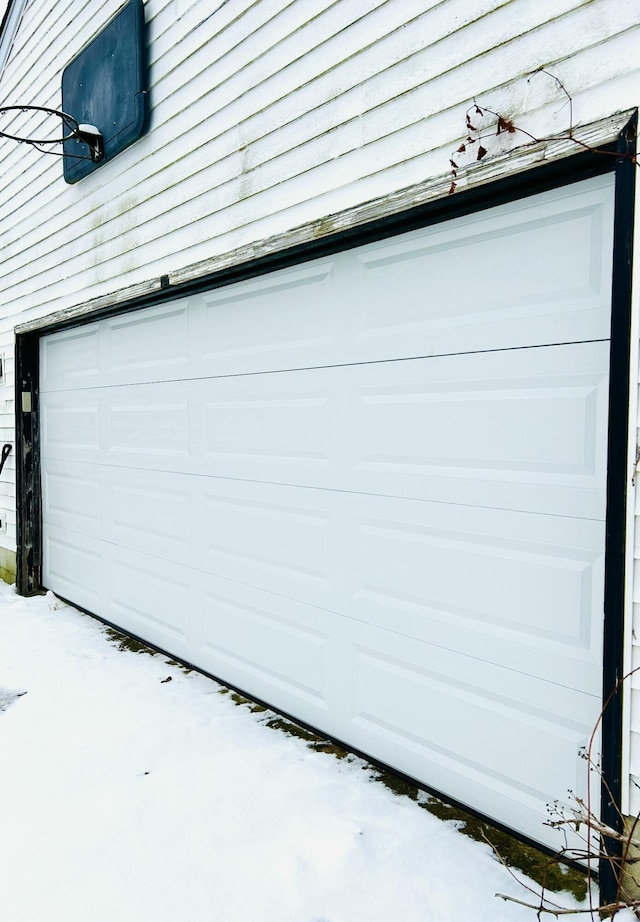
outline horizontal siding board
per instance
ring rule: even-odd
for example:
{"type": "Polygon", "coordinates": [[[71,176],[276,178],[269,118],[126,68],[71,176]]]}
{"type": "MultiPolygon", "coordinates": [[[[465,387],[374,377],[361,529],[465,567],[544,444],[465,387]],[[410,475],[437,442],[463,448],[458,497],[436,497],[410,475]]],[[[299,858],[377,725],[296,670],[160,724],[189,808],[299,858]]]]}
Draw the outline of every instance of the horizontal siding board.
{"type": "MultiPolygon", "coordinates": [[[[299,4],[279,1],[268,5],[263,4],[246,16],[235,21],[232,26],[221,33],[208,36],[205,30],[196,32],[199,42],[192,41],[189,50],[185,48],[174,69],[165,71],[170,93],[174,84],[171,78],[179,65],[181,82],[194,84],[204,73],[208,82],[222,91],[221,105],[226,104],[225,99],[230,93],[234,99],[275,72],[270,67],[286,66],[299,55],[303,55],[336,31],[336,22],[350,21],[375,2],[384,4],[385,0],[353,0],[347,5],[337,0],[312,0],[303,6],[299,4]],[[292,40],[296,49],[291,49],[292,40]]],[[[161,77],[156,85],[161,86],[163,81],[161,77]]],[[[158,65],[159,74],[163,72],[158,65]]]]}
{"type": "MultiPolygon", "coordinates": [[[[444,17],[444,22],[431,21],[442,8],[440,3],[435,11],[424,12],[424,4],[413,2],[400,7],[388,1],[365,15],[360,20],[343,22],[341,28],[335,28],[323,36],[317,30],[310,32],[311,40],[305,45],[304,35],[308,28],[302,29],[286,42],[269,48],[262,56],[265,79],[249,81],[246,72],[216,83],[216,91],[220,93],[218,111],[244,97],[247,82],[270,105],[284,98],[294,89],[290,118],[295,119],[313,106],[296,110],[298,96],[316,85],[318,79],[339,71],[343,65],[352,65],[341,85],[332,86],[320,102],[334,100],[336,95],[367,81],[372,75],[383,73],[395,64],[406,61],[414,53],[429,46],[431,53],[442,38],[455,36],[450,15],[444,17]]],[[[424,75],[408,66],[403,69],[402,78],[424,82],[424,75]]],[[[165,97],[158,96],[156,102],[160,106],[179,89],[172,82],[165,97]]],[[[206,56],[203,60],[204,71],[193,72],[191,76],[194,81],[210,68],[206,56]]],[[[502,0],[492,5],[496,8],[507,6],[515,0],[502,0]]],[[[342,11],[351,13],[355,6],[343,4],[342,11]]],[[[392,92],[396,90],[396,82],[390,81],[392,92]]],[[[217,64],[213,68],[214,75],[218,75],[217,64]]],[[[448,51],[456,54],[455,46],[448,51]]],[[[197,59],[192,59],[190,63],[195,66],[197,59]]],[[[485,13],[483,20],[490,21],[485,13]]]]}
{"type": "MultiPolygon", "coordinates": [[[[317,21],[301,25],[297,30],[270,44],[269,37],[258,33],[256,38],[262,51],[257,58],[250,54],[251,45],[245,46],[240,61],[221,59],[212,63],[207,45],[188,58],[189,80],[193,88],[210,86],[217,91],[216,109],[218,113],[249,94],[258,95],[263,108],[299,89],[319,76],[372,46],[391,28],[398,28],[420,14],[415,0],[407,4],[407,16],[398,19],[389,17],[389,0],[337,4],[332,5],[317,21]],[[369,38],[362,33],[371,20],[381,23],[369,38]]],[[[161,111],[164,103],[172,97],[178,88],[172,80],[164,89],[160,83],[157,89],[157,103],[161,111]]],[[[252,111],[250,96],[247,100],[247,113],[252,111]]],[[[181,70],[181,86],[186,86],[181,70]]],[[[197,105],[198,97],[191,101],[197,105]]],[[[418,26],[415,32],[422,34],[418,26]]]]}
{"type": "MultiPolygon", "coordinates": [[[[48,73],[60,71],[75,54],[102,26],[109,18],[108,5],[102,5],[97,10],[95,4],[86,3],[79,7],[73,0],[56,3],[54,11],[47,11],[47,5],[38,3],[29,5],[24,18],[29,25],[18,33],[18,38],[25,38],[20,47],[14,47],[13,54],[3,77],[3,86],[10,90],[14,87],[19,88],[22,95],[32,96],[34,87],[40,89],[48,73]],[[31,29],[38,35],[38,42],[33,41],[31,29]],[[35,13],[37,19],[32,23],[32,17],[35,13]]],[[[59,81],[56,90],[60,91],[59,81]]]]}
{"type": "Polygon", "coordinates": [[[163,6],[157,3],[146,6],[146,15],[150,37],[154,50],[154,61],[161,65],[160,70],[165,73],[175,68],[204,41],[210,41],[227,32],[233,30],[237,23],[248,17],[246,21],[249,26],[251,21],[255,24],[267,21],[279,12],[292,4],[296,0],[275,0],[266,6],[259,0],[239,0],[232,4],[219,2],[216,9],[211,11],[211,4],[193,3],[185,15],[175,18],[175,5],[172,1],[163,6]],[[165,66],[165,56],[169,61],[165,66]]]}

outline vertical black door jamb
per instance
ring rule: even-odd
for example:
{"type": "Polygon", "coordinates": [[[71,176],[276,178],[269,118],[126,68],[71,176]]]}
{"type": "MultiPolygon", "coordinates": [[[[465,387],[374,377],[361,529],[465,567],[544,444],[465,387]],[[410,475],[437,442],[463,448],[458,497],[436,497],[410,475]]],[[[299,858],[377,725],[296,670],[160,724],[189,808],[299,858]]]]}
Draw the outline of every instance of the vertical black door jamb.
{"type": "MultiPolygon", "coordinates": [[[[606,531],[603,658],[603,700],[606,704],[602,719],[602,751],[601,820],[610,827],[620,831],[623,823],[620,810],[622,789],[623,695],[620,685],[624,666],[624,628],[628,430],[629,425],[631,302],[632,258],[636,167],[634,162],[637,119],[637,112],[619,137],[618,152],[623,155],[616,164],[611,326],[606,531]]],[[[618,870],[615,863],[621,853],[619,841],[604,837],[603,846],[614,862],[601,857],[599,871],[601,900],[605,903],[614,902],[618,893],[618,870]]]]}
{"type": "Polygon", "coordinates": [[[39,411],[39,339],[36,333],[16,336],[15,369],[16,466],[17,512],[17,541],[16,580],[18,593],[27,596],[42,592],[42,516],[40,470],[39,411]]]}

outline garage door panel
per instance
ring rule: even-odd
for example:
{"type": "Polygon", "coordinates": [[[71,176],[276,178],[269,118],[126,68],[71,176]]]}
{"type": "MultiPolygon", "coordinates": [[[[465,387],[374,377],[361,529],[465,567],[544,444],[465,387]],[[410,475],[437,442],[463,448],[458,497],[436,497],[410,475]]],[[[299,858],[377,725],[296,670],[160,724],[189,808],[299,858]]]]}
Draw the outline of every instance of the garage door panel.
{"type": "Polygon", "coordinates": [[[104,569],[103,546],[95,541],[87,541],[85,536],[68,529],[60,529],[48,524],[43,545],[43,580],[47,587],[56,587],[55,591],[65,598],[72,599],[78,604],[93,611],[99,610],[104,605],[104,569]]]}
{"type": "Polygon", "coordinates": [[[164,648],[174,651],[189,649],[192,632],[188,610],[190,603],[190,574],[182,568],[169,568],[162,562],[141,553],[130,553],[125,556],[120,549],[104,548],[103,552],[110,562],[106,595],[108,608],[115,623],[126,623],[131,632],[139,636],[147,637],[153,632],[155,643],[164,648]]]}
{"type": "MultiPolygon", "coordinates": [[[[592,330],[592,338],[607,338],[611,255],[611,200],[594,200],[588,205],[581,204],[554,214],[530,201],[518,203],[510,209],[498,209],[494,218],[485,212],[479,222],[467,217],[427,230],[392,238],[353,252],[364,267],[361,304],[366,335],[392,335],[404,327],[414,333],[425,332],[439,344],[440,334],[446,342],[448,328],[458,328],[457,344],[465,344],[467,335],[472,349],[501,348],[534,344],[523,337],[527,318],[535,318],[538,337],[551,315],[588,311],[600,312],[599,325],[592,330]],[[408,281],[422,279],[421,298],[397,297],[398,292],[405,291],[408,281]],[[506,320],[518,336],[509,342],[500,336],[501,320],[506,320]],[[567,248],[566,240],[570,239],[577,245],[567,248]],[[387,310],[390,303],[394,303],[394,312],[387,310]],[[512,324],[513,319],[521,321],[517,327],[512,324]],[[491,332],[496,339],[486,339],[491,332]]],[[[573,319],[580,327],[583,317],[573,319]]]]}
{"type": "Polygon", "coordinates": [[[336,503],[323,496],[321,491],[305,491],[307,495],[275,486],[261,491],[264,498],[259,502],[249,497],[248,492],[231,485],[229,489],[208,493],[204,496],[202,511],[209,524],[195,557],[203,568],[231,579],[307,602],[333,608],[340,588],[336,584],[336,557],[332,551],[340,532],[340,523],[335,521],[336,503]]]}
{"type": "MultiPolygon", "coordinates": [[[[359,712],[353,723],[372,736],[381,738],[378,748],[383,750],[385,740],[390,749],[409,749],[428,764],[443,761],[443,768],[454,776],[453,785],[458,787],[460,780],[481,779],[484,786],[497,792],[509,787],[512,797],[527,796],[539,802],[552,803],[559,764],[575,792],[585,787],[580,778],[584,765],[579,749],[589,740],[589,723],[570,725],[554,717],[552,702],[546,719],[542,711],[535,715],[519,708],[515,700],[499,702],[478,692],[470,681],[465,689],[451,687],[444,672],[431,675],[426,671],[407,668],[406,664],[396,666],[388,658],[363,652],[359,658],[359,712]],[[541,761],[534,750],[537,746],[554,757],[541,761]],[[397,693],[392,697],[381,695],[381,690],[393,686],[397,693]]],[[[515,685],[506,683],[502,687],[507,694],[515,685]]],[[[430,768],[427,774],[435,776],[441,773],[430,768]]]]}
{"type": "Polygon", "coordinates": [[[51,391],[59,389],[71,389],[95,386],[99,382],[102,369],[100,348],[101,326],[98,322],[78,328],[62,331],[41,341],[40,360],[40,383],[42,391],[51,391]]]}
{"type": "MultiPolygon", "coordinates": [[[[393,723],[382,716],[392,708],[399,712],[399,702],[404,700],[403,715],[396,728],[408,733],[410,724],[417,728],[433,721],[446,722],[448,709],[437,705],[437,698],[447,697],[458,702],[452,708],[484,709],[495,715],[508,714],[513,721],[531,727],[544,725],[553,734],[566,734],[578,747],[587,740],[592,729],[589,722],[595,697],[571,688],[560,702],[557,688],[539,677],[522,675],[507,667],[489,663],[456,650],[441,651],[428,644],[415,644],[409,652],[402,639],[392,632],[384,632],[384,643],[380,632],[355,628],[352,632],[358,640],[353,646],[355,695],[352,720],[362,722],[369,718],[392,727],[393,723]],[[420,686],[430,690],[424,694],[416,694],[420,686]],[[391,695],[383,695],[383,689],[394,688],[391,695]],[[374,639],[372,646],[367,645],[367,638],[374,639]],[[384,673],[388,681],[382,681],[384,673]]],[[[451,737],[451,744],[443,747],[455,752],[460,744],[452,741],[457,728],[468,723],[478,737],[483,733],[483,726],[461,710],[458,717],[446,731],[451,737]]],[[[489,734],[488,745],[506,749],[509,745],[508,735],[495,739],[489,734]]],[[[430,733],[431,740],[442,738],[442,733],[430,733]]]]}
{"type": "Polygon", "coordinates": [[[186,568],[170,567],[163,561],[138,551],[124,550],[97,537],[82,534],[52,525],[48,525],[43,557],[43,571],[46,584],[59,594],[119,625],[127,630],[179,655],[187,657],[192,630],[185,627],[185,615],[190,609],[190,591],[189,573],[186,568]]]}
{"type": "Polygon", "coordinates": [[[62,396],[56,400],[54,396],[43,396],[41,403],[41,423],[42,439],[52,456],[69,457],[79,452],[84,456],[97,456],[100,451],[100,394],[93,391],[84,391],[74,395],[76,399],[66,402],[62,396]]]}
{"type": "Polygon", "coordinates": [[[291,710],[292,703],[300,698],[315,712],[322,711],[324,721],[329,708],[327,701],[331,673],[331,635],[335,633],[335,617],[332,613],[309,607],[257,590],[246,590],[226,580],[203,574],[201,594],[203,608],[208,614],[202,619],[201,644],[198,654],[199,665],[216,675],[224,675],[242,687],[258,683],[255,693],[270,701],[280,696],[281,707],[291,710]]]}
{"type": "Polygon", "coordinates": [[[102,504],[103,482],[100,474],[92,466],[75,464],[70,466],[63,462],[57,462],[44,471],[42,479],[43,505],[43,515],[48,522],[66,525],[79,533],[98,534],[102,523],[102,504]]]}
{"type": "Polygon", "coordinates": [[[601,525],[597,522],[459,506],[281,486],[236,482],[222,479],[182,478],[172,474],[102,468],[101,514],[96,499],[93,516],[74,517],[64,503],[74,478],[95,488],[87,465],[51,465],[44,497],[45,518],[58,529],[72,524],[76,533],[157,558],[164,573],[176,565],[238,583],[240,587],[274,593],[284,599],[347,614],[360,623],[393,628],[395,633],[498,663],[507,661],[516,672],[530,672],[579,688],[592,688],[601,660],[600,617],[603,595],[601,525]],[[61,481],[62,494],[54,492],[61,481]]]}
{"type": "Polygon", "coordinates": [[[108,319],[77,329],[65,330],[46,338],[41,345],[41,389],[47,392],[121,384],[133,384],[151,380],[159,381],[184,377],[191,367],[193,332],[188,299],[179,302],[155,307],[108,319]]]}
{"type": "MultiPolygon", "coordinates": [[[[539,804],[550,802],[556,795],[553,766],[561,763],[563,775],[577,793],[584,787],[583,764],[578,751],[588,738],[594,699],[572,691],[559,708],[557,688],[532,678],[533,689],[515,673],[509,674],[453,652],[445,654],[427,645],[413,644],[410,651],[395,634],[351,623],[336,631],[334,613],[316,612],[318,619],[326,614],[334,644],[313,639],[315,650],[324,649],[322,667],[299,652],[275,670],[272,657],[265,669],[262,659],[266,647],[261,644],[244,644],[233,627],[240,605],[231,599],[231,641],[228,627],[222,627],[223,640],[217,634],[215,617],[209,622],[215,639],[204,646],[200,664],[213,673],[225,675],[241,687],[253,687],[256,693],[287,712],[304,700],[304,718],[404,771],[409,761],[415,772],[467,803],[470,790],[497,811],[509,799],[509,818],[529,835],[539,837],[539,804]],[[536,764],[539,754],[533,735],[553,757],[541,771],[536,764]],[[336,683],[340,690],[340,706],[322,714],[336,683]],[[524,754],[529,765],[514,784],[511,774],[524,754]],[[342,659],[349,663],[349,670],[336,668],[340,658],[334,642],[339,636],[342,646],[342,659]],[[319,693],[321,669],[325,669],[326,697],[319,693]],[[464,675],[462,684],[451,678],[464,675]],[[294,661],[299,671],[291,676],[294,661]]],[[[268,630],[260,638],[268,648],[282,642],[279,629],[272,635],[268,616],[268,630]]],[[[260,612],[265,597],[254,591],[252,600],[260,612]]],[[[209,592],[209,611],[213,611],[219,597],[209,592]]]]}
{"type": "Polygon", "coordinates": [[[103,357],[101,370],[104,377],[117,380],[121,383],[135,383],[160,375],[160,381],[188,374],[191,355],[190,316],[188,301],[184,300],[177,303],[111,318],[101,328],[103,357]]]}
{"type": "Polygon", "coordinates": [[[96,537],[80,537],[51,525],[44,560],[45,580],[56,592],[98,612],[110,622],[217,675],[252,683],[258,680],[265,696],[287,692],[289,706],[300,693],[316,707],[326,711],[325,695],[329,677],[327,648],[336,615],[328,612],[189,567],[178,561],[167,563],[139,550],[127,550],[96,537]],[[88,575],[95,592],[83,587],[82,572],[88,575]]]}
{"type": "Polygon", "coordinates": [[[208,386],[204,395],[205,411],[204,454],[212,471],[227,477],[233,472],[248,479],[282,479],[284,468],[287,481],[307,485],[311,483],[327,486],[343,474],[344,464],[342,458],[344,447],[333,442],[335,400],[332,400],[333,381],[326,382],[327,376],[312,372],[300,372],[276,376],[223,379],[208,386]]]}
{"type": "MultiPolygon", "coordinates": [[[[563,547],[554,541],[555,521],[548,519],[548,537],[545,543],[525,540],[531,516],[521,516],[517,529],[502,530],[498,523],[486,523],[482,531],[455,530],[455,520],[463,510],[453,507],[449,529],[440,529],[429,524],[429,510],[425,510],[424,522],[418,525],[404,521],[369,517],[361,523],[361,534],[355,544],[356,558],[355,566],[359,587],[355,594],[360,603],[356,608],[372,612],[372,604],[383,610],[387,620],[389,609],[395,610],[397,619],[408,609],[437,612],[442,619],[450,615],[465,619],[477,629],[484,624],[491,625],[517,642],[536,647],[539,641],[547,650],[557,648],[583,659],[590,658],[593,619],[602,608],[602,587],[596,576],[602,565],[602,548],[581,548],[582,540],[576,524],[573,546],[563,547]]],[[[457,643],[456,632],[452,631],[452,643],[457,643]]],[[[596,660],[600,651],[599,647],[593,653],[596,660]]]]}
{"type": "Polygon", "coordinates": [[[131,550],[153,555],[159,560],[209,572],[312,604],[333,607],[338,590],[344,598],[344,557],[340,539],[347,521],[333,492],[278,485],[245,483],[217,478],[187,477],[173,473],[114,468],[108,465],[100,466],[98,476],[90,463],[50,462],[43,486],[43,510],[48,523],[131,550]],[[80,492],[74,495],[71,485],[77,480],[80,492]]]}
{"type": "MultiPolygon", "coordinates": [[[[420,469],[426,477],[432,468],[487,472],[500,476],[519,473],[572,478],[602,477],[604,465],[598,433],[606,405],[607,379],[603,374],[570,375],[563,372],[579,347],[565,347],[562,357],[554,354],[554,350],[536,350],[534,355],[501,354],[477,363],[477,377],[471,377],[474,363],[463,358],[426,361],[421,369],[407,368],[412,381],[381,383],[379,379],[392,376],[379,371],[377,384],[356,386],[361,405],[353,420],[359,426],[360,470],[366,469],[393,475],[420,469]],[[444,362],[458,370],[457,382],[449,384],[444,376],[436,377],[444,362]],[[487,379],[484,372],[490,367],[494,377],[487,379]]],[[[402,374],[392,366],[396,381],[402,374]]]]}
{"type": "Polygon", "coordinates": [[[447,504],[414,503],[380,499],[376,506],[359,496],[354,509],[356,531],[349,534],[353,557],[353,595],[347,609],[355,619],[381,627],[391,627],[401,636],[413,637],[445,649],[456,649],[488,662],[505,663],[518,672],[540,675],[561,684],[582,689],[598,689],[597,678],[602,660],[601,617],[603,601],[603,545],[600,523],[520,513],[473,509],[447,504]]]}
{"type": "MultiPolygon", "coordinates": [[[[441,739],[440,751],[447,754],[448,769],[465,775],[470,767],[486,776],[504,742],[504,708],[510,713],[510,729],[506,751],[513,760],[515,738],[530,746],[531,723],[536,723],[537,739],[542,722],[555,758],[562,757],[570,742],[572,758],[590,729],[583,697],[574,692],[560,699],[552,686],[537,679],[527,680],[536,686],[534,695],[523,676],[466,657],[464,668],[450,661],[463,658],[460,653],[427,646],[418,666],[414,642],[410,656],[415,664],[409,669],[407,647],[394,632],[384,631],[384,641],[377,637],[373,649],[362,645],[371,629],[355,626],[351,633],[362,637],[361,647],[353,647],[354,681],[349,698],[353,703],[353,723],[367,733],[369,750],[397,765],[410,736],[413,748],[429,760],[433,755],[433,739],[441,739]],[[479,745],[456,752],[480,719],[484,728],[479,745]],[[439,727],[445,715],[451,741],[434,734],[434,720],[439,727]],[[395,650],[402,658],[379,654],[379,649],[395,650]],[[464,674],[462,687],[450,677],[464,674]],[[533,716],[527,701],[536,700],[533,716]],[[559,713],[559,704],[564,702],[567,713],[559,713]],[[369,739],[372,735],[381,740],[374,746],[369,739]],[[518,713],[518,702],[523,702],[522,713],[518,713]],[[395,713],[395,723],[388,718],[395,713]]],[[[200,582],[208,613],[200,629],[202,645],[195,662],[208,670],[232,678],[243,687],[259,679],[261,694],[289,711],[302,697],[316,708],[326,709],[326,685],[333,681],[328,654],[328,631],[317,627],[324,617],[333,628],[334,613],[313,612],[316,624],[305,624],[300,611],[310,611],[259,591],[248,592],[205,574],[188,574],[176,567],[171,578],[142,555],[127,555],[125,562],[116,552],[108,562],[113,584],[107,617],[131,631],[173,651],[188,644],[180,627],[189,621],[195,588],[200,582]],[[148,607],[150,597],[156,600],[153,608],[148,607]]],[[[509,778],[509,762],[500,756],[498,778],[509,778]]],[[[348,733],[344,725],[331,728],[343,738],[348,733]]],[[[539,788],[550,797],[536,768],[539,788]]],[[[192,660],[194,647],[189,645],[192,660]]]]}
{"type": "Polygon", "coordinates": [[[283,270],[248,281],[241,288],[235,286],[206,293],[200,296],[202,308],[193,312],[200,320],[194,359],[205,375],[251,373],[327,364],[346,357],[345,326],[341,314],[347,305],[341,277],[344,273],[345,255],[339,254],[332,258],[315,260],[308,264],[283,270]],[[242,329],[237,325],[240,314],[243,318],[242,329]]]}
{"type": "Polygon", "coordinates": [[[43,444],[50,459],[99,460],[117,466],[431,500],[568,515],[603,518],[605,494],[608,344],[592,343],[549,348],[340,368],[196,381],[49,393],[43,394],[43,444]]]}
{"type": "Polygon", "coordinates": [[[464,507],[424,503],[416,509],[414,503],[381,499],[376,503],[359,503],[369,511],[366,517],[355,516],[359,532],[354,540],[358,595],[369,603],[378,599],[399,610],[410,604],[469,617],[476,624],[489,622],[520,635],[580,649],[591,647],[591,616],[602,609],[602,594],[596,591],[595,572],[601,568],[603,549],[598,528],[591,528],[591,546],[583,522],[532,516],[526,513],[502,513],[489,510],[474,523],[464,507]]]}
{"type": "MultiPolygon", "coordinates": [[[[557,684],[519,673],[514,646],[497,645],[496,652],[510,668],[477,659],[479,632],[460,630],[457,651],[349,618],[173,563],[170,570],[149,556],[83,540],[81,566],[86,577],[86,557],[103,562],[110,588],[99,608],[102,616],[128,630],[253,693],[405,771],[413,768],[418,776],[471,804],[475,785],[492,792],[482,800],[485,810],[504,809],[505,787],[522,804],[524,793],[545,803],[558,793],[552,784],[546,789],[536,763],[541,738],[552,754],[556,775],[560,762],[564,779],[577,780],[576,753],[590,729],[588,699],[598,711],[598,696],[583,695],[576,688],[559,692],[557,684]],[[523,740],[520,755],[529,751],[537,786],[534,791],[520,770],[516,783],[509,775],[515,751],[513,740],[523,740]],[[477,720],[482,722],[481,747],[468,747],[477,720]],[[339,687],[341,708],[328,706],[339,687]],[[500,754],[506,737],[509,757],[505,762],[500,754]],[[339,669],[341,659],[352,661],[350,670],[339,669]],[[448,732],[431,735],[445,725],[448,732]]],[[[60,580],[46,562],[46,583],[61,594],[97,609],[91,595],[60,580]]],[[[518,827],[534,837],[539,835],[539,814],[531,810],[518,827]]],[[[67,536],[49,528],[59,545],[67,544],[67,536]]],[[[561,676],[572,678],[572,671],[563,667],[561,676]]],[[[554,657],[544,656],[543,664],[553,665],[554,657]]],[[[531,669],[531,657],[521,659],[531,669]]]]}
{"type": "Polygon", "coordinates": [[[463,615],[452,614],[437,608],[424,608],[410,616],[398,617],[393,606],[386,606],[386,620],[377,599],[370,608],[367,620],[357,622],[367,627],[389,630],[388,625],[393,624],[393,633],[405,646],[405,653],[409,650],[411,637],[429,645],[439,658],[454,649],[462,655],[493,666],[507,665],[514,676],[524,677],[534,675],[553,686],[555,694],[562,695],[566,687],[598,699],[596,692],[601,674],[601,668],[593,650],[578,651],[562,645],[536,642],[529,637],[520,638],[515,634],[501,633],[495,626],[474,622],[470,613],[463,615]],[[453,638],[457,632],[459,639],[454,643],[453,638]]]}
{"type": "Polygon", "coordinates": [[[109,448],[113,453],[142,454],[149,457],[149,463],[153,466],[153,456],[181,456],[186,458],[189,454],[189,410],[188,395],[183,399],[174,393],[173,399],[168,399],[167,387],[159,385],[160,394],[148,392],[136,394],[133,400],[127,398],[123,392],[113,396],[105,405],[107,419],[105,434],[109,448]]]}

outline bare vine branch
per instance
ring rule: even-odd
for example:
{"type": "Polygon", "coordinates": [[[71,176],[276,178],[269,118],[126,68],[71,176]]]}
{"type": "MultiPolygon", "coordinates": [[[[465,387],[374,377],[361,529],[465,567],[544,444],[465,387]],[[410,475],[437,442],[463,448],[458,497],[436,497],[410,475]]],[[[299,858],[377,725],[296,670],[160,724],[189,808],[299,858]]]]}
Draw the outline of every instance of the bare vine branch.
{"type": "Polygon", "coordinates": [[[548,809],[551,815],[558,818],[548,820],[546,825],[563,833],[565,844],[550,861],[586,862],[589,902],[586,908],[564,908],[549,899],[544,881],[538,891],[517,876],[492,842],[485,836],[497,859],[520,885],[535,897],[535,902],[519,899],[498,892],[496,896],[534,910],[539,918],[544,914],[560,917],[566,915],[589,915],[594,921],[607,916],[613,918],[620,909],[628,908],[640,919],[640,900],[627,896],[624,889],[625,877],[629,878],[631,867],[640,861],[640,857],[632,856],[632,849],[640,849],[640,815],[625,828],[624,817],[619,806],[612,797],[599,765],[594,756],[594,747],[605,712],[616,695],[620,693],[624,685],[640,668],[636,666],[621,678],[605,700],[582,754],[587,766],[586,798],[582,798],[569,792],[571,804],[567,807],[554,802],[548,809]],[[593,867],[596,862],[608,862],[613,872],[616,883],[616,892],[613,902],[596,905],[593,895],[593,867]],[[592,808],[592,774],[596,775],[604,790],[610,797],[621,823],[621,828],[617,829],[602,821],[592,808]],[[570,845],[566,833],[572,829],[584,844],[584,848],[570,845]],[[619,855],[610,846],[617,842],[621,847],[619,855]]]}
{"type": "Polygon", "coordinates": [[[467,155],[472,149],[475,153],[475,160],[480,162],[490,151],[482,142],[490,146],[492,139],[506,133],[510,135],[521,134],[532,144],[546,143],[557,141],[569,141],[590,152],[632,161],[636,166],[640,165],[636,155],[612,151],[592,146],[576,137],[574,133],[573,98],[562,81],[542,65],[529,75],[527,82],[531,81],[538,74],[545,74],[553,80],[560,91],[566,96],[569,107],[569,126],[567,131],[561,134],[538,137],[515,123],[512,119],[507,117],[489,106],[479,103],[474,97],[473,104],[466,110],[465,117],[466,137],[449,158],[451,179],[449,194],[453,194],[456,190],[460,155],[467,155]],[[489,131],[479,128],[479,121],[485,119],[488,114],[493,120],[489,131]]]}

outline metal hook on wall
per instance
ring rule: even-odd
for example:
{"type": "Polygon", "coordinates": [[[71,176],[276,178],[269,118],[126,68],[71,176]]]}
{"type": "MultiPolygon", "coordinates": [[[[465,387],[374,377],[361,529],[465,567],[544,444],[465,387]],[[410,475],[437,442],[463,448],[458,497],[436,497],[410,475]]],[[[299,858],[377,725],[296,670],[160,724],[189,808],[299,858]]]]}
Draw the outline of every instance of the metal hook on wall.
{"type": "Polygon", "coordinates": [[[12,445],[9,443],[4,443],[0,457],[0,473],[2,472],[4,465],[12,450],[12,445]]]}

